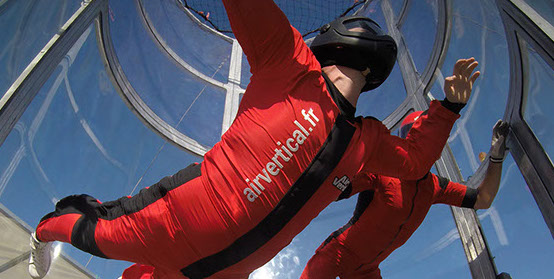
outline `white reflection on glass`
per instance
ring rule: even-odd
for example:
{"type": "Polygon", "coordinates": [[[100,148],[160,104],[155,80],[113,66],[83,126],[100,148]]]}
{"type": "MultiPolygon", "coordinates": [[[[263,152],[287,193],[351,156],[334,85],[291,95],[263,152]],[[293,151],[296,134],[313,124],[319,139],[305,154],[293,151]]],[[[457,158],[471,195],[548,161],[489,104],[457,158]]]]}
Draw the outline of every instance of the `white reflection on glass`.
{"type": "Polygon", "coordinates": [[[55,260],[61,253],[62,248],[62,244],[60,242],[56,242],[54,245],[53,250],[53,260],[55,260]]]}
{"type": "Polygon", "coordinates": [[[418,255],[414,257],[417,262],[421,261],[444,249],[449,246],[449,245],[455,241],[460,238],[457,228],[453,228],[447,233],[433,244],[429,246],[418,255]]]}
{"type": "Polygon", "coordinates": [[[500,245],[504,246],[509,245],[509,243],[504,226],[499,213],[497,209],[495,207],[491,207],[483,213],[478,215],[480,220],[482,220],[487,217],[490,217],[492,224],[498,238],[500,245]]]}
{"type": "Polygon", "coordinates": [[[259,268],[250,275],[249,279],[262,279],[285,278],[297,278],[301,272],[304,266],[300,266],[300,261],[297,249],[292,248],[296,245],[293,245],[295,241],[294,240],[289,246],[284,249],[270,261],[263,266],[259,268]]]}

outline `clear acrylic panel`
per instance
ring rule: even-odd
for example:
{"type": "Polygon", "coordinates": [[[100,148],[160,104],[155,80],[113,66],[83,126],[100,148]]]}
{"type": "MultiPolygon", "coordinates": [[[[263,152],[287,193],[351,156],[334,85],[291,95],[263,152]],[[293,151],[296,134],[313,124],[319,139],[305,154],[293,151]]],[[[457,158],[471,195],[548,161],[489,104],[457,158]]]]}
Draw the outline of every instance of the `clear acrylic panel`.
{"type": "Polygon", "coordinates": [[[217,35],[213,32],[201,27],[195,22],[178,6],[177,1],[116,1],[124,3],[115,3],[111,4],[116,10],[116,6],[123,5],[134,5],[139,2],[144,8],[146,16],[165,44],[179,56],[184,61],[205,75],[213,78],[221,82],[226,83],[228,79],[232,43],[217,35]]]}
{"type": "Polygon", "coordinates": [[[520,40],[527,57],[528,80],[525,99],[523,103],[525,105],[522,109],[523,118],[528,124],[551,159],[554,154],[554,132],[552,128],[554,125],[554,117],[552,114],[552,106],[554,103],[554,97],[552,93],[552,88],[554,88],[554,71],[533,48],[522,40],[520,40]]]}
{"type": "Polygon", "coordinates": [[[499,272],[508,272],[512,278],[550,278],[552,274],[551,267],[554,256],[554,243],[552,236],[534,199],[524,179],[512,157],[508,155],[503,164],[503,175],[498,193],[491,207],[486,210],[481,210],[477,212],[489,246],[499,272]]]}
{"type": "Polygon", "coordinates": [[[248,85],[250,81],[250,79],[252,75],[250,71],[250,67],[248,63],[248,61],[245,54],[243,52],[242,56],[241,65],[241,80],[240,85],[242,88],[246,88],[248,85]]]}
{"type": "Polygon", "coordinates": [[[375,89],[367,92],[362,93],[358,100],[356,114],[363,116],[372,116],[382,121],[400,105],[405,99],[407,95],[401,73],[397,63],[388,78],[382,85],[375,89]]]}
{"type": "Polygon", "coordinates": [[[38,1],[32,0],[5,0],[0,2],[0,94],[2,96],[32,60],[49,41],[53,37],[80,6],[81,1],[61,0],[54,1],[42,0],[38,1]]]}
{"type": "MultiPolygon", "coordinates": [[[[128,8],[134,6],[136,2],[127,0],[110,2],[111,11],[113,15],[110,19],[110,30],[115,50],[122,68],[131,84],[143,101],[161,118],[168,124],[174,127],[187,136],[206,146],[212,146],[220,140],[226,93],[224,89],[211,84],[188,72],[179,67],[163,53],[159,49],[145,29],[135,9],[128,8]]],[[[217,67],[216,71],[222,69],[217,67]]],[[[200,46],[196,46],[197,51],[200,46]]]]}
{"type": "Polygon", "coordinates": [[[458,59],[474,57],[479,63],[477,69],[482,73],[473,86],[472,95],[467,105],[461,112],[461,116],[455,124],[448,142],[453,152],[463,177],[467,179],[479,166],[478,153],[489,151],[492,127],[498,119],[502,118],[507,105],[510,77],[510,70],[508,49],[503,26],[495,4],[493,0],[481,1],[464,1],[458,0],[453,2],[453,27],[450,45],[444,64],[431,90],[432,97],[441,100],[445,97],[443,90],[445,77],[452,75],[454,65],[458,59]],[[469,9],[473,7],[478,9],[469,9]]]}
{"type": "Polygon", "coordinates": [[[408,0],[389,0],[393,9],[394,12],[397,18],[400,16],[400,11],[401,13],[404,3],[408,0]]]}
{"type": "Polygon", "coordinates": [[[451,210],[449,206],[441,204],[437,204],[432,206],[423,223],[405,244],[392,253],[380,266],[382,278],[398,279],[403,278],[457,278],[462,279],[471,278],[470,272],[466,257],[461,243],[459,234],[453,219],[451,210]]]}
{"type": "Polygon", "coordinates": [[[402,36],[410,52],[417,71],[422,74],[428,62],[432,52],[438,24],[438,5],[437,1],[430,0],[432,1],[412,1],[407,12],[407,16],[401,27],[402,36]]]}
{"type": "Polygon", "coordinates": [[[370,1],[369,5],[366,6],[365,9],[362,10],[357,14],[365,16],[370,18],[377,23],[378,23],[382,30],[386,33],[388,33],[388,29],[384,15],[381,8],[381,0],[378,0],[374,1],[370,1]]]}
{"type": "MultiPolygon", "coordinates": [[[[91,26],[75,44],[34,99],[0,149],[0,202],[31,227],[35,227],[42,216],[54,209],[55,202],[68,195],[86,193],[102,201],[114,200],[122,196],[136,194],[140,189],[155,183],[163,177],[174,173],[191,163],[201,159],[179,149],[164,141],[140,121],[125,104],[111,84],[99,53],[93,25],[91,26]]],[[[105,260],[88,255],[64,243],[61,250],[101,278],[117,278],[130,263],[105,260]]]]}

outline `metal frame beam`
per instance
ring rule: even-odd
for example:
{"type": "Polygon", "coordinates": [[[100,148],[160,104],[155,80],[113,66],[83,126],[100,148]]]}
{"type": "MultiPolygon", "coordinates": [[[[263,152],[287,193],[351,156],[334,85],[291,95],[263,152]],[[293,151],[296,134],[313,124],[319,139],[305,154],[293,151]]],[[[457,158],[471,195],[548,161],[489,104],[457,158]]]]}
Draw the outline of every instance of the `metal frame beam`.
{"type": "Polygon", "coordinates": [[[507,108],[504,119],[510,123],[511,130],[507,145],[535,199],[552,236],[554,237],[554,167],[551,160],[532,130],[523,118],[527,96],[529,77],[529,63],[527,45],[531,46],[554,71],[554,27],[523,1],[519,0],[496,0],[505,28],[510,56],[510,89],[507,108]]]}

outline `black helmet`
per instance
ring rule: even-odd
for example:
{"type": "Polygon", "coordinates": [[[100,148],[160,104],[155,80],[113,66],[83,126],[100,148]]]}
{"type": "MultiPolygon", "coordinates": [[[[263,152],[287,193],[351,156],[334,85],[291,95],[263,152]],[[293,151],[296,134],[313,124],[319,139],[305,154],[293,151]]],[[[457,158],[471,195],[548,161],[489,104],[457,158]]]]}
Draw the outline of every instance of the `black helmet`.
{"type": "Polygon", "coordinates": [[[396,61],[397,47],[393,38],[385,34],[377,23],[367,17],[359,16],[348,16],[339,18],[328,24],[320,28],[320,34],[315,37],[310,47],[322,67],[333,65],[339,65],[363,71],[369,68],[370,72],[366,77],[366,84],[362,90],[362,92],[374,89],[383,83],[389,75],[396,61]],[[366,31],[348,31],[357,27],[366,31]]]}

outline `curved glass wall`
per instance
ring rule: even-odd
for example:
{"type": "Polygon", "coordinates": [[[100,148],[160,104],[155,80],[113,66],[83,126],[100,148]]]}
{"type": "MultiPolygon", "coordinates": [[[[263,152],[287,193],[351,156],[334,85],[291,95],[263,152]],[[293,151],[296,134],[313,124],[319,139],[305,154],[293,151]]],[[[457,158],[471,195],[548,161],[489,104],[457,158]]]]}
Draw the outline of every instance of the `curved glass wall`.
{"type": "Polygon", "coordinates": [[[391,4],[394,12],[397,17],[401,15],[400,14],[402,11],[403,7],[405,3],[406,2],[411,0],[399,0],[397,1],[391,1],[391,4]]]}
{"type": "Polygon", "coordinates": [[[528,60],[527,68],[529,72],[524,103],[525,105],[522,109],[522,113],[525,120],[528,124],[537,138],[541,142],[542,146],[548,154],[551,159],[554,154],[554,132],[551,127],[554,127],[554,117],[551,112],[551,105],[554,104],[554,97],[551,93],[554,85],[554,78],[552,66],[548,65],[532,47],[521,40],[523,49],[526,50],[526,56],[528,60]]]}
{"type": "Polygon", "coordinates": [[[496,121],[502,118],[507,105],[510,71],[508,56],[508,48],[502,23],[494,1],[453,1],[453,11],[452,32],[450,44],[444,64],[431,92],[435,98],[440,100],[444,99],[443,87],[445,77],[452,75],[454,65],[457,59],[473,57],[480,63],[477,69],[482,73],[473,87],[473,92],[469,102],[461,113],[461,117],[456,123],[450,137],[449,142],[463,177],[467,179],[476,171],[479,165],[478,154],[482,152],[488,152],[490,146],[491,130],[496,121]],[[478,10],[469,10],[467,6],[476,6],[478,10]]]}
{"type": "MultiPolygon", "coordinates": [[[[51,211],[58,200],[70,194],[86,193],[102,201],[112,200],[122,196],[131,195],[199,159],[162,140],[157,134],[150,130],[130,111],[111,84],[99,54],[93,25],[81,37],[34,99],[0,149],[0,167],[1,171],[0,202],[31,227],[35,227],[42,216],[51,211]]],[[[117,278],[128,263],[104,260],[86,254],[64,243],[62,251],[102,278],[117,278]]]]}
{"type": "Polygon", "coordinates": [[[400,105],[406,99],[406,92],[398,65],[395,65],[388,79],[379,87],[371,91],[365,92],[360,96],[356,110],[356,114],[362,116],[372,116],[382,121],[400,105]]]}
{"type": "Polygon", "coordinates": [[[241,71],[241,81],[240,85],[242,88],[246,88],[251,78],[250,67],[247,60],[246,55],[243,54],[242,56],[241,71]]]}
{"type": "MultiPolygon", "coordinates": [[[[464,253],[463,248],[460,244],[460,237],[457,229],[452,217],[452,213],[448,205],[439,204],[433,205],[422,224],[406,243],[390,255],[381,265],[381,274],[383,278],[399,279],[404,278],[457,278],[462,279],[471,277],[464,253]],[[429,268],[430,264],[434,268],[429,268]]],[[[431,170],[436,174],[436,169],[431,170]]]]}
{"type": "MultiPolygon", "coordinates": [[[[382,121],[400,105],[405,100],[407,95],[401,72],[397,64],[396,63],[390,75],[384,83],[376,89],[362,93],[359,99],[356,110],[356,114],[362,116],[372,116],[382,121]]],[[[381,8],[381,0],[373,1],[358,13],[361,15],[369,17],[379,24],[384,31],[388,33],[388,27],[381,8]]]]}
{"type": "Polygon", "coordinates": [[[503,165],[503,176],[498,194],[490,209],[478,211],[480,220],[487,239],[498,270],[509,273],[514,278],[545,278],[551,276],[548,267],[550,263],[549,259],[554,256],[554,242],[534,199],[528,187],[512,157],[508,156],[503,165]]]}
{"type": "MultiPolygon", "coordinates": [[[[136,4],[134,0],[110,2],[110,30],[115,50],[122,68],[130,83],[143,101],[161,118],[179,131],[206,146],[212,146],[220,139],[225,99],[225,90],[208,82],[191,72],[184,70],[173,60],[168,57],[152,39],[152,35],[146,31],[141,18],[136,9],[128,10],[136,4]]],[[[206,36],[203,31],[184,14],[180,11],[180,20],[174,20],[181,25],[182,32],[190,33],[193,37],[202,39],[189,40],[196,45],[176,45],[175,41],[180,39],[181,34],[172,29],[168,31],[163,28],[156,28],[160,35],[166,35],[170,38],[167,45],[176,51],[176,53],[186,55],[180,59],[189,58],[191,65],[198,66],[201,72],[210,77],[215,76],[222,71],[228,74],[230,55],[230,44],[215,36],[206,36]],[[201,53],[204,50],[217,49],[215,61],[221,53],[220,62],[207,62],[200,67],[199,63],[203,56],[209,57],[209,52],[201,53]],[[196,32],[187,32],[183,25],[196,32]],[[223,42],[221,44],[213,43],[214,40],[223,42]],[[205,44],[214,46],[206,49],[205,44]],[[190,48],[196,51],[190,54],[190,48]]],[[[163,22],[166,26],[178,28],[177,23],[173,22],[163,22]]],[[[152,19],[162,18],[155,10],[152,19]]],[[[145,8],[147,13],[152,5],[147,4],[145,8]]],[[[170,20],[176,17],[168,15],[166,19],[170,20]]],[[[173,10],[177,10],[177,6],[173,3],[173,10]]]]}
{"type": "MultiPolygon", "coordinates": [[[[214,33],[202,28],[198,28],[197,23],[193,22],[188,14],[184,11],[178,8],[174,1],[163,1],[159,2],[139,0],[133,1],[119,1],[110,3],[114,10],[118,9],[121,13],[125,13],[129,6],[134,6],[134,1],[144,16],[144,24],[147,24],[158,38],[162,40],[165,45],[159,47],[166,47],[174,52],[180,59],[205,75],[215,79],[226,84],[229,73],[229,67],[232,42],[224,39],[214,33]]],[[[117,31],[122,27],[116,27],[117,31]]]]}
{"type": "Polygon", "coordinates": [[[409,8],[406,12],[406,17],[402,24],[401,29],[406,45],[412,54],[412,58],[418,72],[423,73],[431,56],[433,50],[433,46],[437,29],[438,15],[438,3],[435,1],[411,1],[409,8]]]}
{"type": "Polygon", "coordinates": [[[19,76],[27,66],[53,36],[80,6],[80,1],[71,1],[67,0],[53,1],[4,0],[0,2],[0,46],[0,70],[2,74],[0,77],[0,92],[3,94],[19,76]]]}

